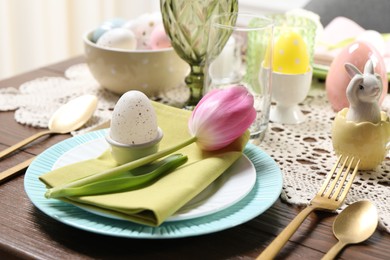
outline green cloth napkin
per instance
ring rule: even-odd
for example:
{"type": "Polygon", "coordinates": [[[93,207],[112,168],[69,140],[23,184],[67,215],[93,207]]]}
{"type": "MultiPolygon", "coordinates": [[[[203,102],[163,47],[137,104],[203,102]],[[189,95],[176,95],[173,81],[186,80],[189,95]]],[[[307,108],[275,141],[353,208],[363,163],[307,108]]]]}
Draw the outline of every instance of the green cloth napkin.
{"type": "MultiPolygon", "coordinates": [[[[248,140],[248,135],[244,134],[243,136],[224,149],[214,152],[204,152],[194,143],[177,152],[188,156],[188,162],[174,171],[164,176],[147,187],[135,190],[117,193],[99,195],[63,198],[64,201],[100,212],[117,216],[138,223],[153,226],[158,226],[203,190],[217,178],[239,158],[248,140]]],[[[105,151],[102,155],[97,158],[83,161],[57,169],[42,175],[39,179],[49,187],[65,184],[80,178],[101,172],[110,168],[117,166],[109,151],[105,151]]],[[[190,138],[187,125],[191,112],[152,102],[157,114],[158,123],[164,134],[159,150],[164,149],[190,138]]]]}

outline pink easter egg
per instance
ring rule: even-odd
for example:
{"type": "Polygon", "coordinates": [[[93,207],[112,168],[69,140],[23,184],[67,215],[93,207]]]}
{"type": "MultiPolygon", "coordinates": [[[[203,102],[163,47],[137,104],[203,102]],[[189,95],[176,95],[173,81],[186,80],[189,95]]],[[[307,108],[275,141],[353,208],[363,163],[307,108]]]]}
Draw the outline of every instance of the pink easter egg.
{"type": "Polygon", "coordinates": [[[165,31],[163,24],[159,24],[161,25],[156,26],[152,32],[150,36],[150,45],[152,48],[153,49],[162,49],[171,47],[171,43],[169,38],[165,31]]]}
{"type": "Polygon", "coordinates": [[[383,87],[382,95],[379,102],[382,103],[388,89],[388,81],[384,59],[377,49],[367,42],[356,41],[343,49],[331,63],[326,80],[326,90],[328,99],[333,109],[337,112],[346,107],[349,107],[349,103],[346,96],[346,89],[351,79],[344,68],[344,63],[350,63],[356,66],[360,71],[364,72],[364,66],[368,59],[373,60],[374,71],[381,76],[383,87]]]}

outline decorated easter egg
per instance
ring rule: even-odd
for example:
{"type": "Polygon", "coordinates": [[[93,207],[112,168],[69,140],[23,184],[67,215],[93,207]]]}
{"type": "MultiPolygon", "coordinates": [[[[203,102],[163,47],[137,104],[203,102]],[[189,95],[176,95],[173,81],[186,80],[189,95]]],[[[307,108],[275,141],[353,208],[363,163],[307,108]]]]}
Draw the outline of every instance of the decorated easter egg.
{"type": "Polygon", "coordinates": [[[122,18],[114,18],[103,22],[97,29],[95,29],[92,35],[92,40],[95,44],[101,36],[106,32],[114,28],[120,27],[127,21],[122,18]]]}
{"type": "Polygon", "coordinates": [[[123,49],[132,50],[136,49],[137,43],[134,33],[129,30],[122,28],[115,28],[110,30],[105,33],[98,39],[97,44],[98,45],[103,47],[112,48],[118,48],[123,49]]]}
{"type": "Polygon", "coordinates": [[[309,68],[309,55],[307,46],[301,35],[293,31],[289,31],[284,33],[279,37],[274,45],[273,54],[273,71],[286,74],[303,74],[307,72],[309,68]]]}
{"type": "Polygon", "coordinates": [[[381,97],[379,103],[381,104],[388,90],[388,82],[385,64],[382,56],[375,47],[366,42],[356,41],[343,49],[331,63],[326,80],[326,90],[328,99],[332,107],[335,111],[339,111],[345,107],[349,107],[349,103],[346,94],[347,87],[351,79],[350,78],[344,67],[344,63],[350,63],[356,66],[360,71],[364,71],[364,66],[369,58],[373,61],[374,71],[381,76],[383,88],[381,97]]]}
{"type": "Polygon", "coordinates": [[[146,95],[140,91],[132,90],[122,95],[116,104],[113,111],[110,130],[110,137],[115,141],[122,144],[131,145],[135,145],[147,143],[157,138],[158,130],[157,117],[150,101],[146,95]]]}
{"type": "Polygon", "coordinates": [[[136,37],[137,41],[137,49],[151,49],[150,40],[151,34],[156,27],[157,25],[162,24],[162,18],[160,13],[148,13],[140,16],[135,19],[129,21],[125,23],[122,27],[130,30],[133,31],[136,37]]]}
{"type": "Polygon", "coordinates": [[[150,36],[150,45],[152,49],[162,49],[171,47],[171,43],[170,39],[166,33],[164,28],[163,24],[158,24],[153,30],[150,36]]]}

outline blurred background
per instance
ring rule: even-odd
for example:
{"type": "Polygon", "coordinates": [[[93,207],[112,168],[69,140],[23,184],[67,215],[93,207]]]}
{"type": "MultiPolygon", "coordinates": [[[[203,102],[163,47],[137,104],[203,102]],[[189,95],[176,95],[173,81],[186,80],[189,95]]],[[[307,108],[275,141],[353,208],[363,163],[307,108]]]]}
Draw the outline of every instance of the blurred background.
{"type": "MultiPolygon", "coordinates": [[[[83,54],[82,34],[87,31],[96,27],[102,22],[110,18],[119,17],[127,19],[132,19],[144,13],[160,11],[158,0],[58,0],[0,0],[0,79],[5,78],[43,66],[83,54]]],[[[239,0],[240,11],[248,11],[258,13],[282,12],[303,6],[310,0],[239,0]]]]}

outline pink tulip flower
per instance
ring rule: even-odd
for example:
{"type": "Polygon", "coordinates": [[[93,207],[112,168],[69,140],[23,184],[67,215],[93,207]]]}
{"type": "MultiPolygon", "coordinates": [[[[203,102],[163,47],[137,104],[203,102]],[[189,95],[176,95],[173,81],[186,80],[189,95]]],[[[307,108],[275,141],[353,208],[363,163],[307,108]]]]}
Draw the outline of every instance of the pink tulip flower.
{"type": "Polygon", "coordinates": [[[195,108],[189,121],[189,130],[191,134],[197,138],[196,142],[202,150],[211,151],[220,149],[227,146],[244,133],[255,119],[256,115],[253,96],[242,86],[236,86],[231,88],[214,90],[204,96],[195,108]]]}

